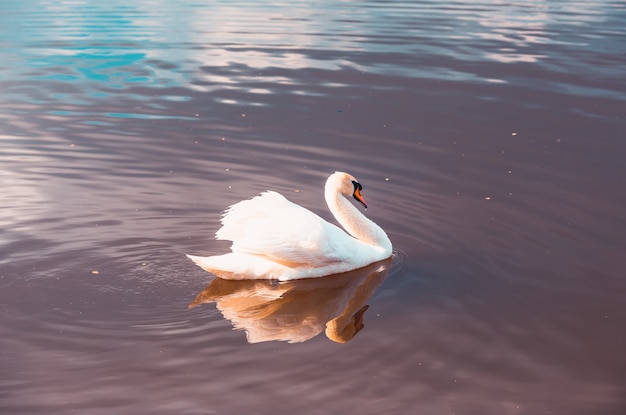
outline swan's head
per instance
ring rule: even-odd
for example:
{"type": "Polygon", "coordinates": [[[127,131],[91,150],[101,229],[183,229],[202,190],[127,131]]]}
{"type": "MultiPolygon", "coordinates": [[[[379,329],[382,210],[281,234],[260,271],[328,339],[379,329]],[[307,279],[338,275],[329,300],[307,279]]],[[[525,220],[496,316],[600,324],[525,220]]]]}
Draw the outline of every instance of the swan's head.
{"type": "Polygon", "coordinates": [[[334,172],[327,180],[325,188],[327,192],[332,191],[337,192],[347,197],[351,196],[366,208],[368,207],[361,193],[363,187],[354,176],[344,172],[334,172]]]}

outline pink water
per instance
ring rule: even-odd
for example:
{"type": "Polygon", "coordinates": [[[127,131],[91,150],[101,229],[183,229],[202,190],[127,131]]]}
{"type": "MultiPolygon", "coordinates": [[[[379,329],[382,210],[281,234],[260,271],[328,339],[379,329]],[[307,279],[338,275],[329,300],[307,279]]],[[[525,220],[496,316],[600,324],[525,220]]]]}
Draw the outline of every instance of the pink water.
{"type": "Polygon", "coordinates": [[[478,414],[626,414],[626,282],[625,276],[626,133],[626,7],[622,1],[414,2],[206,2],[39,1],[4,1],[0,7],[0,410],[1,414],[478,414]],[[228,293],[253,302],[259,292],[276,294],[280,319],[262,321],[277,329],[303,329],[295,323],[309,316],[311,339],[302,342],[268,341],[249,344],[244,322],[225,317],[215,301],[187,307],[214,279],[185,258],[185,252],[204,255],[226,252],[228,244],[213,240],[222,208],[270,188],[332,220],[321,197],[324,180],[334,170],[348,170],[361,181],[369,207],[366,214],[386,230],[394,244],[394,259],[385,274],[295,286],[287,293],[281,286],[213,285],[212,295],[228,293]],[[370,305],[363,315],[364,328],[344,344],[331,341],[325,333],[326,320],[362,303],[370,305]]]}

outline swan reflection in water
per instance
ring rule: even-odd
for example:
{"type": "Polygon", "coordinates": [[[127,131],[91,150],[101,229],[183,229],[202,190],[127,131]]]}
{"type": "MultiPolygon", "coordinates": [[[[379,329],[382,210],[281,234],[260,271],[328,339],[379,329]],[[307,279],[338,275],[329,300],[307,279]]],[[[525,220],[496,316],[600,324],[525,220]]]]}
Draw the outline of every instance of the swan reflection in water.
{"type": "Polygon", "coordinates": [[[282,282],[263,280],[228,280],[216,278],[201,292],[188,307],[192,308],[205,303],[214,302],[225,318],[231,321],[235,329],[245,329],[248,343],[256,343],[270,341],[287,341],[292,344],[309,340],[324,330],[327,337],[334,342],[344,343],[352,339],[364,326],[364,314],[369,306],[365,304],[386,277],[392,259],[386,259],[356,270],[324,277],[282,282]]]}

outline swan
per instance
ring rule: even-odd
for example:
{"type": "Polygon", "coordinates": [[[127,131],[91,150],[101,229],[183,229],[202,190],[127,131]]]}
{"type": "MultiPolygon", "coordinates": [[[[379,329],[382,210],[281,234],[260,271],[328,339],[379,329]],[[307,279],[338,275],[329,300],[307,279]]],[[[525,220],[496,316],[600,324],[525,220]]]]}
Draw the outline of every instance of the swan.
{"type": "Polygon", "coordinates": [[[267,279],[283,281],[319,277],[354,270],[391,257],[392,244],[383,229],[362,214],[347,198],[351,196],[367,208],[366,203],[361,193],[363,187],[350,173],[336,172],[329,176],[325,184],[324,197],[330,211],[345,231],[323,219],[311,211],[288,200],[282,195],[273,191],[266,191],[251,199],[241,201],[226,209],[221,219],[222,226],[216,233],[216,239],[232,241],[230,253],[205,257],[187,255],[195,264],[221,278],[234,280],[253,279],[267,279]]]}

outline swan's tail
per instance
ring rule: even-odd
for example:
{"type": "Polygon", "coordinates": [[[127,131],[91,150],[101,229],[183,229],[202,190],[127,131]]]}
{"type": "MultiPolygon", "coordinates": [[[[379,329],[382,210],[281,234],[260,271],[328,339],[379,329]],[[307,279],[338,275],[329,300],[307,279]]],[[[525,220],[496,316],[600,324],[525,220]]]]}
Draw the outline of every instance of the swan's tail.
{"type": "Polygon", "coordinates": [[[229,253],[223,255],[204,257],[189,255],[185,255],[189,258],[198,266],[220,278],[232,280],[253,279],[278,279],[285,271],[285,266],[255,255],[250,255],[239,253],[229,253]]]}
{"type": "Polygon", "coordinates": [[[234,272],[219,269],[211,260],[214,257],[203,257],[186,254],[187,257],[193,261],[196,265],[213,274],[220,278],[227,279],[243,279],[241,278],[234,278],[234,272]]]}

